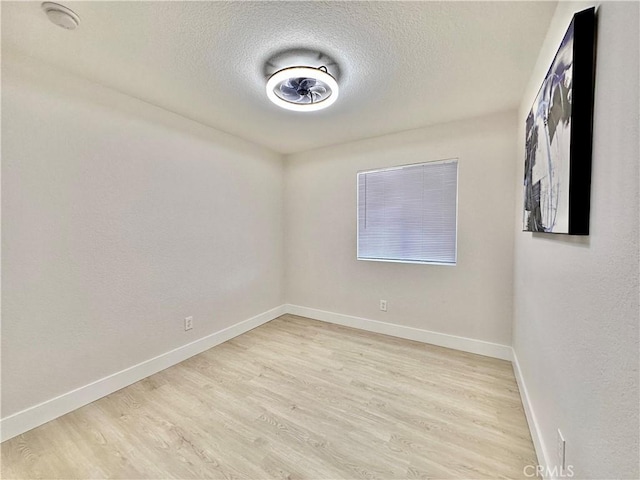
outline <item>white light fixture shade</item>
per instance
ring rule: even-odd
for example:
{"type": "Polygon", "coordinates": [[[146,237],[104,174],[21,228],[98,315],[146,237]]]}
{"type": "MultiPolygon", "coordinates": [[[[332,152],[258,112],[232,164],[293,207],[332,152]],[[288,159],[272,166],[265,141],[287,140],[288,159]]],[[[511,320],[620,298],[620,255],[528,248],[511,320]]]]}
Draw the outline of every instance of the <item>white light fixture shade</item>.
{"type": "Polygon", "coordinates": [[[266,92],[269,99],[275,104],[282,108],[294,111],[307,112],[320,110],[328,107],[334,103],[338,97],[339,89],[337,81],[328,73],[324,70],[318,68],[308,67],[290,67],[279,71],[273,74],[268,80],[266,86],[266,92]],[[282,83],[291,79],[312,79],[323,84],[324,88],[328,89],[329,93],[326,97],[319,101],[307,103],[297,103],[292,101],[288,101],[277,94],[276,91],[282,83]]]}

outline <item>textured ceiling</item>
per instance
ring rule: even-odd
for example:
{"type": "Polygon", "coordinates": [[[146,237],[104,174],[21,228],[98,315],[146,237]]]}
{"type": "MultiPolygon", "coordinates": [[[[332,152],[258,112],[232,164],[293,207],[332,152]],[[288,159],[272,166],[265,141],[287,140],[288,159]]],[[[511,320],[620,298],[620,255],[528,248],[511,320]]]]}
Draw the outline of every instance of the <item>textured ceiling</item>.
{"type": "Polygon", "coordinates": [[[556,5],[555,2],[348,2],[62,2],[78,13],[82,23],[76,31],[66,31],[50,23],[40,9],[40,2],[2,2],[2,48],[30,55],[104,85],[282,153],[290,153],[517,107],[556,5]],[[290,48],[314,48],[330,55],[339,65],[340,100],[327,110],[310,113],[284,111],[269,102],[265,94],[265,61],[278,52],[290,48]]]}

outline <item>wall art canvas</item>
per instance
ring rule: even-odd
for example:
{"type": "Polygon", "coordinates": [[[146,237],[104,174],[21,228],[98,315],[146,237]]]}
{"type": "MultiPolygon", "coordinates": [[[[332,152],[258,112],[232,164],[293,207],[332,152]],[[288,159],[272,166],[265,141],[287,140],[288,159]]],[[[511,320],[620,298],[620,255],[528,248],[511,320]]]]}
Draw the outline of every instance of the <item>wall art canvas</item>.
{"type": "Polygon", "coordinates": [[[543,82],[526,121],[526,141],[524,183],[524,204],[523,231],[584,235],[589,234],[589,215],[595,59],[595,9],[592,8],[575,14],[543,82]]]}

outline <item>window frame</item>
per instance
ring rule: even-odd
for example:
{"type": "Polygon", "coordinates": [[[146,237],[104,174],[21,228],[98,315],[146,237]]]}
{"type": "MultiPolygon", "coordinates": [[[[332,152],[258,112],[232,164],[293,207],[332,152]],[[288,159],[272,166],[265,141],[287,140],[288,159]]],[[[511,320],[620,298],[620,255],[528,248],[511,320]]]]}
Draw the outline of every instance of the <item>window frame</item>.
{"type": "Polygon", "coordinates": [[[459,212],[459,189],[460,167],[460,161],[459,157],[452,157],[450,158],[392,166],[363,170],[358,170],[356,174],[356,256],[356,260],[361,261],[425,265],[433,265],[453,267],[457,266],[458,260],[458,234],[459,212]],[[405,168],[433,164],[452,163],[456,162],[456,186],[455,221],[455,233],[454,258],[453,262],[445,262],[429,260],[405,260],[378,258],[372,258],[360,257],[360,244],[359,240],[360,236],[359,205],[359,176],[363,174],[397,170],[405,168]]]}

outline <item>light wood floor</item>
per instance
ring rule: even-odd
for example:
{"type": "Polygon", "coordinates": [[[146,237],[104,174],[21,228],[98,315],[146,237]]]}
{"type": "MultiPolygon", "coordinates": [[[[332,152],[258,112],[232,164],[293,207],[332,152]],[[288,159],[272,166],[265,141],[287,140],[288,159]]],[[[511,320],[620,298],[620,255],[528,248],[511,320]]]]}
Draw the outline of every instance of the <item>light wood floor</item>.
{"type": "Polygon", "coordinates": [[[511,366],[508,362],[287,315],[2,444],[2,478],[207,478],[290,479],[523,478],[523,467],[535,463],[535,455],[511,366]]]}

